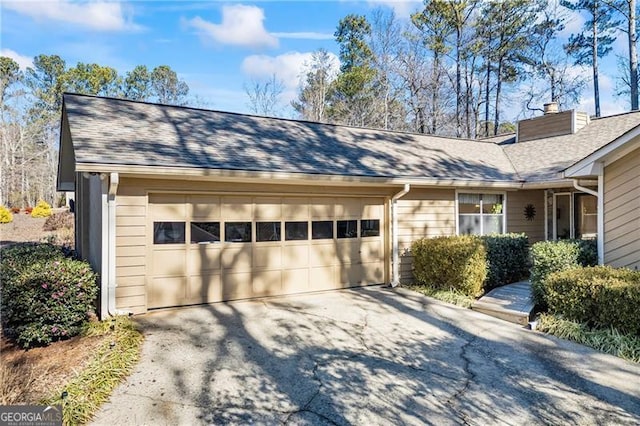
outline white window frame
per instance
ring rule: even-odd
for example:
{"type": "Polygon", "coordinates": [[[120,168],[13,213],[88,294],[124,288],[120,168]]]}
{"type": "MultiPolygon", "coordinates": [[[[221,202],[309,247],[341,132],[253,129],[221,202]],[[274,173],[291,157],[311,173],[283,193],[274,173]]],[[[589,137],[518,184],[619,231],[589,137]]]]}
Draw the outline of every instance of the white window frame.
{"type": "MultiPolygon", "coordinates": [[[[507,233],[507,191],[476,190],[469,190],[455,189],[455,229],[456,235],[460,235],[459,224],[459,194],[471,194],[502,195],[503,199],[503,212],[502,235],[507,233]]],[[[481,219],[481,235],[484,235],[483,222],[481,219]]],[[[482,207],[481,210],[482,213],[482,207]]]]}

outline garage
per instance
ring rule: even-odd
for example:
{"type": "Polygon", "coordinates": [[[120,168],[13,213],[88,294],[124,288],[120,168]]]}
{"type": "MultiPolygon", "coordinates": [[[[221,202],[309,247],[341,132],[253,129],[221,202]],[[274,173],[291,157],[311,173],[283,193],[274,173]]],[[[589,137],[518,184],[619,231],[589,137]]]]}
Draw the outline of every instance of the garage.
{"type": "Polygon", "coordinates": [[[147,233],[147,303],[148,309],[335,289],[385,282],[385,259],[384,198],[366,197],[304,197],[214,194],[187,194],[151,193],[148,197],[148,229],[153,231],[147,233]]]}

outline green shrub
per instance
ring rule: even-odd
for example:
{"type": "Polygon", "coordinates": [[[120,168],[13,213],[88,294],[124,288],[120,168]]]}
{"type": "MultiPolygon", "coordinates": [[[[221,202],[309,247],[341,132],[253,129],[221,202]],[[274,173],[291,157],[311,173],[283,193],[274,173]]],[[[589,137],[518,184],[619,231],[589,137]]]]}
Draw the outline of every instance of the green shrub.
{"type": "Polygon", "coordinates": [[[74,229],[74,215],[67,211],[56,213],[48,217],[44,224],[43,229],[45,231],[54,231],[65,228],[70,229],[74,229]]]}
{"type": "Polygon", "coordinates": [[[7,335],[13,338],[25,348],[40,345],[46,345],[52,341],[67,338],[79,333],[82,325],[95,310],[95,300],[97,292],[97,276],[87,263],[67,258],[61,250],[47,244],[32,244],[18,246],[3,250],[0,268],[3,278],[1,307],[3,328],[7,335]]]}
{"type": "Polygon", "coordinates": [[[417,283],[434,289],[458,291],[466,295],[475,297],[482,294],[483,283],[487,275],[486,254],[485,246],[480,238],[473,236],[453,236],[451,237],[423,238],[414,242],[412,246],[414,277],[417,283]]]}
{"type": "Polygon", "coordinates": [[[51,205],[46,202],[42,200],[37,203],[37,204],[35,208],[31,211],[31,216],[35,218],[42,218],[51,216],[52,212],[52,210],[51,205]]]}
{"type": "Polygon", "coordinates": [[[597,262],[597,250],[595,240],[563,240],[559,241],[546,241],[535,243],[531,249],[531,269],[530,276],[534,301],[540,309],[546,309],[547,305],[545,290],[545,281],[549,274],[579,266],[594,266],[597,262]]]}
{"type": "Polygon", "coordinates": [[[0,206],[0,223],[9,223],[13,221],[13,215],[10,210],[3,206],[0,206]]]}
{"type": "Polygon", "coordinates": [[[484,284],[485,291],[504,285],[519,281],[527,276],[529,271],[529,243],[528,238],[525,233],[519,234],[512,233],[501,235],[493,235],[482,237],[487,253],[487,264],[488,266],[487,277],[484,284]]]}
{"type": "Polygon", "coordinates": [[[550,274],[544,282],[545,292],[550,313],[560,315],[569,320],[592,325],[599,328],[612,327],[624,333],[640,335],[640,315],[638,315],[638,306],[640,306],[640,272],[632,271],[628,269],[617,269],[607,266],[595,266],[597,267],[574,268],[550,274]]]}

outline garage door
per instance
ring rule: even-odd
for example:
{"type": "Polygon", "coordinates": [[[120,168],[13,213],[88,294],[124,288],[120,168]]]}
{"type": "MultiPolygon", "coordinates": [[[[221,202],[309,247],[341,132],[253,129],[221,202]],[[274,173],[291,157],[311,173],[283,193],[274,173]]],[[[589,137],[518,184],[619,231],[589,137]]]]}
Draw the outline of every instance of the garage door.
{"type": "Polygon", "coordinates": [[[147,300],[149,308],[155,308],[316,291],[380,283],[385,280],[384,237],[384,202],[383,198],[295,197],[265,197],[201,195],[149,194],[150,227],[153,231],[149,237],[147,300]]]}

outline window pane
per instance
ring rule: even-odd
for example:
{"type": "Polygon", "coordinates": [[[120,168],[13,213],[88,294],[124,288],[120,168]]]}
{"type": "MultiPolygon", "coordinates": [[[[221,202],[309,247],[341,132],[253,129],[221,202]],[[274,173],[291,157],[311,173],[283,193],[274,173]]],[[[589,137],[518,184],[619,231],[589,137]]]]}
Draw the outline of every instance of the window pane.
{"type": "Polygon", "coordinates": [[[154,244],[185,244],[185,222],[154,222],[154,244]]]}
{"type": "Polygon", "coordinates": [[[498,194],[483,194],[482,197],[483,213],[490,214],[503,214],[503,204],[502,200],[503,196],[498,194]]]}
{"type": "Polygon", "coordinates": [[[203,243],[220,242],[220,222],[192,222],[190,227],[191,235],[191,243],[203,243]]]}
{"type": "Polygon", "coordinates": [[[472,194],[458,193],[458,203],[459,213],[462,214],[480,213],[480,204],[481,194],[472,194]]]}
{"type": "Polygon", "coordinates": [[[275,241],[281,241],[281,222],[256,222],[256,242],[275,241]]]}
{"type": "Polygon", "coordinates": [[[479,235],[481,234],[480,221],[480,215],[459,215],[459,234],[465,235],[468,234],[479,235]]]}
{"type": "Polygon", "coordinates": [[[312,221],[312,239],[333,239],[333,221],[312,221]]]}
{"type": "Polygon", "coordinates": [[[285,240],[308,240],[308,222],[285,222],[285,240]]]}
{"type": "Polygon", "coordinates": [[[251,222],[225,222],[225,242],[251,242],[251,222]]]}
{"type": "Polygon", "coordinates": [[[342,220],[337,222],[337,238],[357,238],[357,220],[342,220]]]}
{"type": "Polygon", "coordinates": [[[501,234],[503,230],[503,219],[502,215],[483,215],[483,227],[484,235],[495,234],[501,234]]]}
{"type": "Polygon", "coordinates": [[[361,220],[361,237],[374,237],[380,235],[380,220],[361,220]]]}

